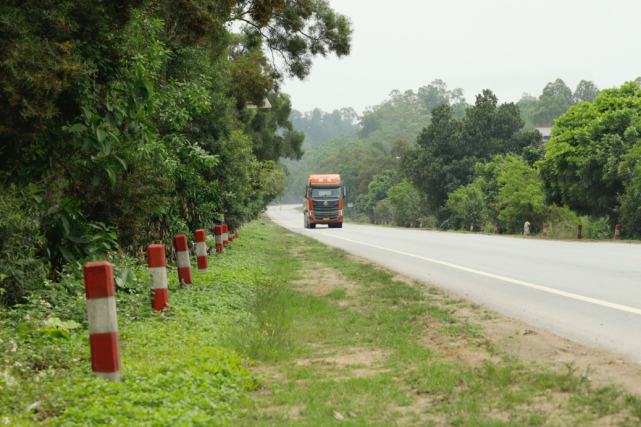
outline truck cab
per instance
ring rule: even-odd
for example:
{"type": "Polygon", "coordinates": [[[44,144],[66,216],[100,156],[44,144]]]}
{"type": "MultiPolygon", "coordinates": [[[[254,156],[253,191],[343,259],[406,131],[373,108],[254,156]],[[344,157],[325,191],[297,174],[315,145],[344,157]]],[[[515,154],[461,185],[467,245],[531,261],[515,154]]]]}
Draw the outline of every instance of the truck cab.
{"type": "Polygon", "coordinates": [[[336,174],[316,174],[308,176],[303,202],[304,220],[304,224],[305,228],[315,229],[317,224],[327,224],[329,228],[342,228],[343,222],[343,200],[346,195],[345,187],[341,185],[340,175],[336,174]]]}

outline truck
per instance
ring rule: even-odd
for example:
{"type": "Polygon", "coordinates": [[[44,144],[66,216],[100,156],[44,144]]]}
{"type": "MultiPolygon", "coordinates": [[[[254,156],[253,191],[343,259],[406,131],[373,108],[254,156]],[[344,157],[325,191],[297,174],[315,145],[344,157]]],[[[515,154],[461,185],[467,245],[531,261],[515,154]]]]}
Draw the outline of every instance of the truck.
{"type": "Polygon", "coordinates": [[[308,176],[303,202],[304,222],[304,227],[314,229],[319,224],[327,224],[329,228],[342,228],[344,216],[343,215],[343,200],[346,195],[346,188],[341,185],[341,179],[339,174],[312,174],[308,176]]]}

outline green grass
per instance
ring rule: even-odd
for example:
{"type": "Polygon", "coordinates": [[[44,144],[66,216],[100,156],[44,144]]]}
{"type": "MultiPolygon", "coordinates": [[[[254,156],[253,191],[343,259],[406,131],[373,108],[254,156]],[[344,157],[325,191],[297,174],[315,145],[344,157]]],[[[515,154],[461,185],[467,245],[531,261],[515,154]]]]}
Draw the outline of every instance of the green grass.
{"type": "MultiPolygon", "coordinates": [[[[567,372],[558,372],[499,353],[493,345],[479,347],[475,342],[486,340],[481,328],[456,315],[456,311],[466,307],[463,300],[434,300],[432,295],[441,295],[440,290],[415,282],[411,284],[391,279],[396,275],[371,263],[362,263],[348,257],[346,253],[271,224],[275,246],[288,248],[287,252],[274,257],[270,267],[278,279],[278,311],[259,307],[260,311],[274,314],[269,322],[288,324],[279,332],[286,336],[273,339],[286,342],[287,353],[277,358],[255,355],[259,371],[265,375],[265,384],[253,394],[253,400],[242,417],[231,423],[240,426],[283,426],[288,425],[321,426],[338,424],[359,425],[456,425],[460,426],[587,425],[598,422],[606,416],[615,416],[619,425],[638,425],[639,400],[616,387],[593,388],[569,366],[567,372]],[[313,270],[331,268],[342,281],[321,297],[295,290],[289,281],[313,276],[313,270]],[[481,355],[476,362],[463,363],[448,354],[463,351],[481,355]],[[369,351],[381,356],[366,363],[357,357],[369,351]],[[428,335],[435,339],[431,342],[424,339],[428,335]],[[344,418],[338,421],[336,411],[344,418]]],[[[310,279],[305,289],[315,286],[310,279]]],[[[477,310],[481,307],[472,305],[469,309],[477,310]]]]}
{"type": "MultiPolygon", "coordinates": [[[[480,311],[462,300],[443,299],[441,290],[420,283],[393,280],[396,274],[372,264],[359,262],[343,252],[277,226],[264,218],[265,226],[250,224],[224,254],[210,257],[210,273],[195,274],[195,286],[180,290],[174,270],[170,272],[170,313],[157,316],[150,311],[146,289],[146,269],[137,270],[140,286],[118,292],[123,382],[117,385],[93,378],[85,327],[69,331],[69,338],[55,338],[42,327],[44,318],[54,316],[84,324],[81,314],[86,301],[80,296],[73,303],[46,306],[37,299],[31,304],[2,314],[0,334],[0,421],[13,425],[124,425],[159,426],[233,425],[244,426],[320,426],[342,424],[362,426],[417,425],[491,426],[588,425],[594,424],[639,425],[641,418],[641,400],[616,386],[596,388],[579,376],[571,365],[561,373],[505,355],[486,339],[483,329],[457,314],[459,310],[480,311]],[[324,284],[320,280],[331,280],[335,285],[315,294],[303,292],[324,284]],[[315,279],[314,271],[335,272],[330,279],[315,279]],[[457,353],[473,356],[467,362],[457,359],[457,353]]],[[[81,289],[71,273],[65,284],[72,295],[81,289]]]]}

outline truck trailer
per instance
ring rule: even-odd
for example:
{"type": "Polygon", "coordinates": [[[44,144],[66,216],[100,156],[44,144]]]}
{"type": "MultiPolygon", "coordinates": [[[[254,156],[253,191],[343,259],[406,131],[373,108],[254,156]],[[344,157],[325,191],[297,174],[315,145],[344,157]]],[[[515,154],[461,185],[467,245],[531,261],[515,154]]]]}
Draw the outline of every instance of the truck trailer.
{"type": "Polygon", "coordinates": [[[343,222],[343,200],[346,195],[346,189],[341,184],[340,174],[313,174],[308,176],[303,202],[304,220],[304,227],[314,229],[317,224],[327,224],[329,228],[342,228],[343,222]]]}

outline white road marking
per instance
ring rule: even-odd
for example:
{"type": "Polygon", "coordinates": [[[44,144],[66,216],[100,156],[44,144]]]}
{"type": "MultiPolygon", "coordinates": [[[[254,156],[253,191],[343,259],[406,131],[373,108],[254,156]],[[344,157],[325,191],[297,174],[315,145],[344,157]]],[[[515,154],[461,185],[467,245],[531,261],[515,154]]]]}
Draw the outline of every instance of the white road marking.
{"type": "Polygon", "coordinates": [[[450,263],[429,258],[388,248],[340,237],[335,234],[317,233],[328,236],[388,251],[416,258],[457,269],[468,272],[492,278],[546,292],[570,298],[581,301],[636,314],[641,315],[641,309],[626,306],[601,300],[580,295],[551,288],[526,282],[469,268],[450,263]]]}

